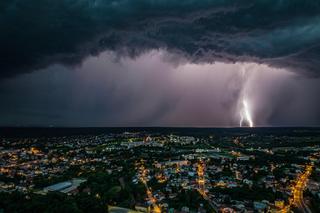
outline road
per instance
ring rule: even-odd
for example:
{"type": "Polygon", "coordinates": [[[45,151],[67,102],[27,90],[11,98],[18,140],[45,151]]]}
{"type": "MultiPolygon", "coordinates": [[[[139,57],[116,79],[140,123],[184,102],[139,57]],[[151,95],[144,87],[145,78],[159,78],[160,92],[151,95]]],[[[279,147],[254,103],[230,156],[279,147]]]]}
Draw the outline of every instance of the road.
{"type": "Polygon", "coordinates": [[[205,183],[206,181],[204,176],[205,168],[205,163],[203,161],[199,161],[197,169],[198,179],[197,178],[198,187],[198,191],[201,196],[206,200],[207,200],[209,204],[215,212],[218,212],[218,206],[216,202],[210,199],[207,195],[205,191],[205,183]]]}
{"type": "Polygon", "coordinates": [[[161,213],[161,209],[159,205],[156,204],[157,201],[155,197],[154,197],[150,187],[148,186],[146,177],[147,173],[147,171],[143,164],[142,164],[139,169],[140,171],[141,177],[140,175],[140,180],[144,185],[146,189],[147,196],[149,200],[152,204],[153,209],[152,212],[155,213],[161,213]]]}
{"type": "Polygon", "coordinates": [[[218,204],[214,201],[209,198],[205,193],[203,194],[200,193],[202,192],[199,192],[205,200],[207,200],[209,204],[215,212],[219,212],[218,208],[218,204]]]}
{"type": "Polygon", "coordinates": [[[305,170],[302,174],[297,177],[296,184],[292,187],[292,191],[293,197],[289,199],[289,204],[285,206],[280,210],[277,212],[282,213],[286,213],[291,212],[291,207],[294,206],[298,207],[303,213],[312,213],[308,206],[305,204],[303,196],[303,193],[307,185],[308,179],[311,174],[313,167],[312,165],[307,165],[305,170]]]}
{"type": "Polygon", "coordinates": [[[308,177],[310,176],[312,170],[312,166],[310,165],[309,164],[306,168],[305,172],[301,175],[299,177],[296,184],[293,189],[293,204],[297,206],[303,213],[311,213],[311,211],[307,205],[305,204],[303,196],[303,192],[305,189],[308,181],[308,177]]]}

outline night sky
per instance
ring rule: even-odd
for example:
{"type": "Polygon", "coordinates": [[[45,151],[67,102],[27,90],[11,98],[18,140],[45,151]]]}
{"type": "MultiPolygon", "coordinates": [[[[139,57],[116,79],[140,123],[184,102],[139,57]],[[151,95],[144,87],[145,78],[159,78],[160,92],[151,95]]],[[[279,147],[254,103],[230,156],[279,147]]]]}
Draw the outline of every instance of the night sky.
{"type": "Polygon", "coordinates": [[[79,127],[98,126],[154,126],[229,127],[238,126],[242,116],[247,116],[244,109],[244,100],[248,105],[247,110],[255,126],[320,126],[320,0],[55,0],[1,0],[0,5],[0,126],[75,126],[79,127]]]}

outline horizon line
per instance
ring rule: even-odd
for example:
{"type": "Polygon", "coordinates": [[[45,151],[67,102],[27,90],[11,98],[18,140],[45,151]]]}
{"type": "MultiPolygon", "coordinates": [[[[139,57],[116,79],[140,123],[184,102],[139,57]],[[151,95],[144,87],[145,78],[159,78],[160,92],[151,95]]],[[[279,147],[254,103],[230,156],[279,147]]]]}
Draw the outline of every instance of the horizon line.
{"type": "Polygon", "coordinates": [[[30,126],[1,126],[0,124],[0,128],[43,128],[54,129],[63,128],[67,129],[76,128],[82,129],[81,128],[85,129],[86,128],[137,128],[183,128],[206,129],[213,128],[220,129],[218,128],[225,129],[245,129],[266,128],[320,128],[320,125],[306,125],[302,126],[298,125],[287,125],[267,126],[256,126],[252,127],[248,126],[241,126],[243,127],[237,126],[30,126]]]}

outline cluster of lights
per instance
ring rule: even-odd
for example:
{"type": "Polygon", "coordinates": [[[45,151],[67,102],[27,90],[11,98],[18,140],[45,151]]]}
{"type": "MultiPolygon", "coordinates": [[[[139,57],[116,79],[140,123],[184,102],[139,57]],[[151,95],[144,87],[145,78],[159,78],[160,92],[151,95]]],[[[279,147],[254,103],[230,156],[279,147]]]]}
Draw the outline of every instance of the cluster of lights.
{"type": "Polygon", "coordinates": [[[311,174],[312,170],[312,165],[307,165],[305,172],[299,176],[296,182],[296,186],[295,184],[292,188],[293,197],[289,199],[289,205],[286,206],[279,211],[279,213],[285,213],[290,212],[290,209],[292,205],[297,206],[299,206],[302,199],[304,189],[305,189],[308,178],[311,174]]]}
{"type": "Polygon", "coordinates": [[[157,213],[161,213],[161,209],[159,205],[156,204],[157,200],[153,195],[153,194],[150,187],[149,187],[147,183],[147,177],[146,179],[147,174],[147,171],[145,167],[144,166],[144,162],[145,161],[141,160],[141,165],[139,169],[140,171],[140,181],[145,185],[146,189],[146,193],[149,200],[152,204],[153,210],[152,212],[157,213]]]}
{"type": "Polygon", "coordinates": [[[204,170],[204,162],[202,161],[201,160],[198,164],[197,172],[198,176],[198,180],[197,180],[199,188],[199,191],[201,195],[205,195],[205,185],[204,170]]]}

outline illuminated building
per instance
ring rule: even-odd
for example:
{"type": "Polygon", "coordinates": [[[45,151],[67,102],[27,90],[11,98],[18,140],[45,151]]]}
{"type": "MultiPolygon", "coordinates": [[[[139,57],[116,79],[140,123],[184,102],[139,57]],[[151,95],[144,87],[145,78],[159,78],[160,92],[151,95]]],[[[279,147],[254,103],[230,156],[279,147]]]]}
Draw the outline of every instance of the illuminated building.
{"type": "Polygon", "coordinates": [[[282,200],[276,200],[275,202],[275,206],[280,209],[283,209],[284,207],[284,201],[282,200]]]}

